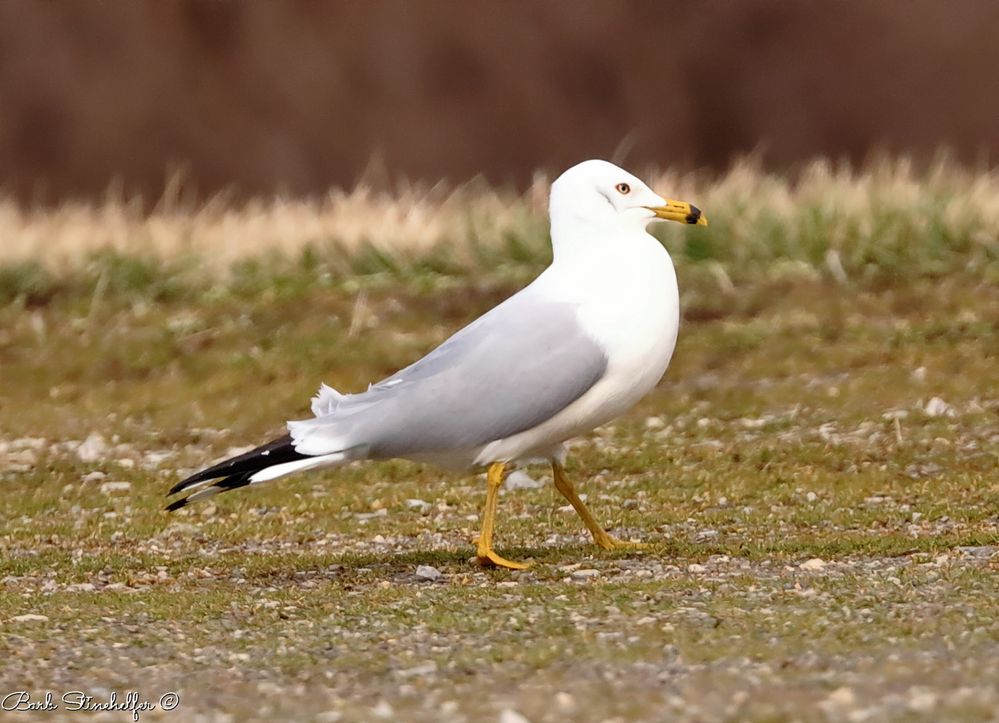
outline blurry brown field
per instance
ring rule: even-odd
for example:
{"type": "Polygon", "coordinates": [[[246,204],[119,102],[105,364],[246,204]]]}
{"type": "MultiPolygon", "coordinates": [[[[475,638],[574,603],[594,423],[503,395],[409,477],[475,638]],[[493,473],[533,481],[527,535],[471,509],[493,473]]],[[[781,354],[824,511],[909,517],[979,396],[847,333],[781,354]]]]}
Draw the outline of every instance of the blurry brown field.
{"type": "Polygon", "coordinates": [[[233,183],[244,193],[317,193],[333,185],[350,187],[374,158],[411,178],[463,181],[483,172],[491,183],[512,182],[524,189],[537,167],[555,173],[586,155],[722,171],[736,155],[759,151],[772,169],[797,168],[814,155],[860,162],[876,147],[926,160],[943,144],[964,163],[988,162],[999,154],[999,88],[987,78],[999,61],[993,30],[999,23],[999,5],[974,0],[843,0],[827,4],[763,0],[680,2],[565,0],[534,2],[372,0],[362,3],[224,3],[195,0],[104,0],[97,9],[87,3],[10,1],[0,4],[0,185],[27,201],[98,197],[114,178],[130,191],[159,196],[168,163],[188,168],[195,190],[208,195],[233,183]]]}

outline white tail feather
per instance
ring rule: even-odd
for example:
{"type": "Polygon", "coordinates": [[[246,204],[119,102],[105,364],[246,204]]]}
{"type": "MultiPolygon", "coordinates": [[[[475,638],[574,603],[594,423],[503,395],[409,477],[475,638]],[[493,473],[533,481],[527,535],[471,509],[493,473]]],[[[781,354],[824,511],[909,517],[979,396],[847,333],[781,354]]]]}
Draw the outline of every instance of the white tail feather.
{"type": "Polygon", "coordinates": [[[195,490],[199,490],[207,485],[212,485],[217,482],[217,478],[213,478],[199,481],[185,487],[183,491],[187,492],[195,490]]]}
{"type": "Polygon", "coordinates": [[[312,400],[311,407],[313,414],[317,417],[327,416],[334,413],[339,405],[344,396],[328,385],[323,383],[312,400]]]}
{"type": "Polygon", "coordinates": [[[336,452],[334,453],[288,462],[267,467],[253,474],[249,479],[251,484],[271,481],[295,473],[340,464],[348,460],[348,455],[344,452],[336,452]]]}

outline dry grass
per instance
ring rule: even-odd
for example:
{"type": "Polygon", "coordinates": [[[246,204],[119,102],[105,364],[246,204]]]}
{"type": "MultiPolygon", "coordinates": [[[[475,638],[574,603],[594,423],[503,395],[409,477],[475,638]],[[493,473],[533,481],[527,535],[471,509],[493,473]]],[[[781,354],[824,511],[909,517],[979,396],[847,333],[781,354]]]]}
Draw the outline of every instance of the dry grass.
{"type": "Polygon", "coordinates": [[[148,213],[140,201],[125,201],[113,196],[101,204],[67,203],[55,209],[23,209],[10,199],[0,201],[0,263],[20,263],[37,260],[55,271],[83,266],[96,253],[110,252],[167,260],[194,254],[210,263],[215,269],[226,268],[234,262],[276,253],[294,255],[308,247],[336,243],[348,254],[368,244],[401,253],[418,255],[442,244],[457,247],[474,237],[496,242],[506,233],[521,232],[534,221],[544,203],[534,192],[521,197],[480,186],[449,189],[439,186],[408,186],[393,193],[377,192],[366,185],[350,191],[335,190],[323,197],[309,200],[266,198],[233,205],[225,194],[199,205],[184,202],[171,193],[148,213]]]}
{"type": "MultiPolygon", "coordinates": [[[[335,248],[334,271],[350,274],[352,260],[371,251],[410,264],[427,257],[444,258],[450,269],[477,270],[502,261],[513,243],[521,254],[536,260],[547,256],[545,209],[549,179],[540,177],[526,194],[520,195],[474,183],[459,187],[403,185],[388,193],[365,185],[307,200],[259,199],[235,205],[224,194],[198,206],[184,201],[182,189],[174,188],[148,213],[140,202],[122,200],[112,194],[100,205],[68,203],[56,209],[22,209],[10,199],[0,201],[0,266],[36,263],[57,275],[84,268],[97,255],[109,252],[160,263],[189,257],[217,272],[241,261],[278,256],[294,258],[305,252],[335,248]]],[[[691,199],[706,209],[713,226],[694,237],[674,227],[658,231],[679,251],[678,262],[711,260],[728,274],[760,262],[784,264],[776,273],[822,273],[839,279],[879,271],[919,275],[971,269],[999,277],[999,174],[976,173],[944,161],[918,172],[907,160],[878,162],[858,171],[817,161],[805,168],[796,181],[765,173],[746,160],[718,179],[647,172],[652,186],[668,195],[691,199]]]]}

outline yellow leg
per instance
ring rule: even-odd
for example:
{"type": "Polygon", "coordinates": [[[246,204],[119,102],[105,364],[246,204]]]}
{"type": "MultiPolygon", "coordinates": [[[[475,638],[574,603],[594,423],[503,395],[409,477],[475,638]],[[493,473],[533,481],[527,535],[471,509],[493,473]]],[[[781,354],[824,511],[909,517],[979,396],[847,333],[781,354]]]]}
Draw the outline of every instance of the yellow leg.
{"type": "Polygon", "coordinates": [[[519,570],[528,568],[527,564],[511,561],[499,556],[492,548],[492,538],[499,491],[504,479],[505,464],[501,462],[495,462],[488,467],[487,478],[487,495],[483,517],[481,533],[477,543],[477,560],[480,565],[501,567],[519,570]]]}
{"type": "Polygon", "coordinates": [[[641,543],[633,543],[620,540],[612,536],[601,527],[578,496],[570,481],[566,476],[564,468],[554,461],[552,465],[555,488],[567,499],[584,522],[591,534],[595,543],[605,549],[610,550],[631,547],[647,547],[641,543]]]}

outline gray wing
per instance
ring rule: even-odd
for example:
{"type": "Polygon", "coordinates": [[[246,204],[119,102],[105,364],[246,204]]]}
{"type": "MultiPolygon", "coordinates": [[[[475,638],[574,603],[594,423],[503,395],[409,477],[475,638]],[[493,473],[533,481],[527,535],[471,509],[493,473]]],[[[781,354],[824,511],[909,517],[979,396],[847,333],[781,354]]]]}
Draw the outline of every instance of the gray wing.
{"type": "Polygon", "coordinates": [[[373,386],[363,394],[343,396],[331,415],[291,425],[297,448],[308,452],[366,446],[371,457],[395,457],[473,448],[532,428],[554,416],[592,387],[605,373],[608,361],[602,349],[579,327],[576,305],[545,300],[532,295],[518,294],[462,329],[422,359],[373,386]]]}

